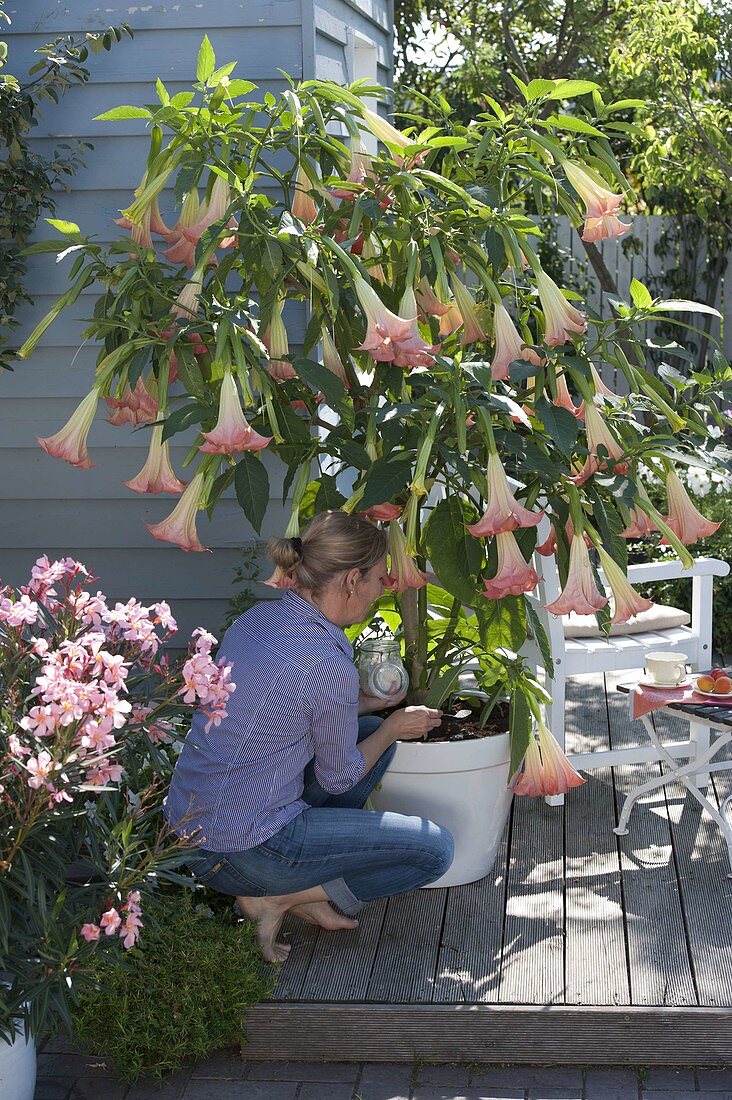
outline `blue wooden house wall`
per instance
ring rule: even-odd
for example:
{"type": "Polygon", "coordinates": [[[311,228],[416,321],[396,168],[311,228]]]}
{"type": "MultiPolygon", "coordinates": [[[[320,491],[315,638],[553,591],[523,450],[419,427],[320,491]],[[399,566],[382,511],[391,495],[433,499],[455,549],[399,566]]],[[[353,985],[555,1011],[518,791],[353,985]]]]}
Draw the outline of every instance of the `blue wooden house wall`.
{"type": "MultiPolygon", "coordinates": [[[[118,104],[142,104],[152,99],[152,86],[159,75],[172,93],[185,89],[195,77],[196,56],[203,33],[208,33],[220,63],[237,59],[237,75],[275,93],[285,87],[279,68],[297,79],[315,77],[347,82],[362,76],[391,85],[392,0],[155,0],[145,3],[90,0],[8,0],[10,71],[22,75],[35,61],[33,50],[60,34],[98,30],[127,20],[136,37],[89,61],[92,79],[87,86],[70,91],[60,106],[48,109],[32,140],[38,149],[47,150],[70,137],[94,143],[85,166],[72,180],[73,192],[59,195],[57,216],[71,220],[106,243],[119,233],[113,223],[141,177],[148,139],[139,122],[93,123],[94,116],[118,104]]],[[[95,469],[77,470],[44,454],[35,439],[58,431],[90,386],[97,352],[93,345],[80,346],[84,318],[91,316],[94,294],[87,294],[50,329],[29,361],[0,376],[0,578],[15,584],[25,580],[38,553],[77,556],[99,577],[99,586],[112,598],[168,599],[185,631],[200,623],[215,631],[225,615],[235,566],[253,534],[235,500],[222,501],[211,524],[201,513],[199,535],[214,554],[188,554],[152,539],[142,521],[157,522],[169,513],[175,498],[137,497],[122,485],[142,468],[147,450],[148,434],[108,426],[101,406],[89,440],[95,469]]],[[[68,267],[45,255],[31,259],[29,286],[35,305],[23,310],[21,339],[66,287],[68,267]]],[[[270,508],[263,535],[279,534],[287,512],[275,501],[270,508]]],[[[179,474],[187,443],[172,447],[173,464],[179,474]]],[[[267,458],[274,484],[281,476],[282,466],[274,456],[267,458]]]]}

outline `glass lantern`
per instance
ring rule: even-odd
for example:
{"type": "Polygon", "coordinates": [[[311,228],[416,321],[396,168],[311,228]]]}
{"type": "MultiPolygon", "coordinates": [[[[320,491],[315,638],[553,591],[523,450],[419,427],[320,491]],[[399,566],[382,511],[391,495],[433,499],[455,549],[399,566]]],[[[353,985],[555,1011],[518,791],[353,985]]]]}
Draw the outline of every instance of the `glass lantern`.
{"type": "Polygon", "coordinates": [[[361,688],[364,694],[386,700],[402,695],[407,688],[409,680],[407,671],[401,659],[399,641],[393,638],[378,638],[365,640],[360,645],[358,655],[358,664],[361,688]]]}

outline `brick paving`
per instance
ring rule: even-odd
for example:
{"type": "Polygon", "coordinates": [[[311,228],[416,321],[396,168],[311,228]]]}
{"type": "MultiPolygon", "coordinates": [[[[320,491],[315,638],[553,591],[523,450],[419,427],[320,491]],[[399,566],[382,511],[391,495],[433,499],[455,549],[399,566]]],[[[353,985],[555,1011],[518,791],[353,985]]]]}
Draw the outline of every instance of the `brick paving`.
{"type": "Polygon", "coordinates": [[[38,1079],[35,1100],[732,1100],[732,1069],[676,1068],[630,1069],[626,1068],[453,1065],[366,1063],[319,1063],[245,1062],[235,1050],[222,1051],[201,1063],[168,1076],[164,1081],[142,1080],[130,1087],[120,1083],[104,1059],[80,1055],[61,1042],[49,1045],[39,1056],[38,1079]]]}

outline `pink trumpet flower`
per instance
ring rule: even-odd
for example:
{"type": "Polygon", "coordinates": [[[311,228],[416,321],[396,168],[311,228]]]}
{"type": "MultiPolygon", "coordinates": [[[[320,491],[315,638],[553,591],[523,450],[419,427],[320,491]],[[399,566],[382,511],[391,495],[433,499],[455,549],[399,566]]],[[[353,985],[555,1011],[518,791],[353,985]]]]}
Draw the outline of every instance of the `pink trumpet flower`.
{"type": "Polygon", "coordinates": [[[135,425],[151,423],[157,419],[158,413],[158,401],[156,396],[151,393],[143,379],[139,378],[133,391],[127,383],[119,399],[111,397],[105,399],[111,414],[108,418],[108,423],[118,426],[128,423],[135,425]]]}
{"type": "Polygon", "coordinates": [[[205,443],[198,448],[202,452],[212,454],[223,454],[227,455],[247,451],[259,451],[266,447],[274,437],[263,437],[253,429],[244,416],[235,381],[231,372],[226,371],[221,384],[217,425],[211,432],[202,433],[205,443]]]}
{"type": "Polygon", "coordinates": [[[517,502],[511,490],[499,456],[495,451],[489,455],[487,471],[488,491],[488,506],[483,516],[476,524],[468,525],[467,530],[475,537],[484,538],[507,532],[538,525],[543,517],[543,512],[532,512],[517,502]]]}
{"type": "Polygon", "coordinates": [[[393,520],[389,525],[389,553],[390,563],[389,580],[386,585],[394,592],[402,592],[411,588],[417,589],[423,587],[427,584],[428,576],[419,570],[413,556],[408,549],[405,536],[400,524],[393,520]]]}
{"type": "Polygon", "coordinates": [[[390,311],[384,304],[370,285],[357,275],[354,279],[354,287],[367,321],[367,329],[364,340],[357,350],[368,352],[376,362],[393,362],[399,353],[418,352],[421,348],[429,351],[429,347],[422,339],[417,329],[416,314],[410,318],[403,318],[390,311]]]}
{"type": "Polygon", "coordinates": [[[303,167],[302,163],[299,163],[296,175],[295,186],[295,191],[291,207],[292,215],[308,226],[316,221],[318,216],[318,208],[310,193],[314,185],[303,167]]]}
{"type": "Polygon", "coordinates": [[[125,482],[126,486],[136,493],[145,494],[173,493],[178,494],[183,492],[186,487],[186,483],[178,479],[174,473],[170,461],[168,440],[162,441],[163,426],[159,425],[153,428],[149,451],[145,465],[135,478],[125,482]]]}
{"type": "Polygon", "coordinates": [[[196,529],[196,516],[201,498],[204,481],[204,473],[200,469],[185,490],[175,507],[167,518],[156,524],[145,523],[154,538],[177,545],[183,550],[201,552],[206,550],[199,540],[196,529]]]}
{"type": "Polygon", "coordinates": [[[585,333],[587,326],[587,314],[571,306],[554,281],[540,268],[536,273],[537,285],[542,308],[545,318],[545,331],[544,342],[551,347],[562,345],[567,342],[573,332],[580,335],[585,333]]]}
{"type": "Polygon", "coordinates": [[[584,406],[575,406],[569,391],[566,374],[562,372],[557,374],[556,381],[557,396],[553,402],[554,405],[564,408],[575,416],[579,418],[584,416],[584,406]]]}
{"type": "Polygon", "coordinates": [[[267,328],[262,335],[262,341],[268,350],[270,357],[268,368],[269,375],[279,381],[296,377],[296,372],[289,361],[285,358],[289,353],[289,345],[287,333],[283,319],[284,297],[278,296],[267,328]]]}
{"type": "MultiPolygon", "coordinates": [[[[695,508],[684,487],[675,471],[670,471],[666,479],[666,488],[669,514],[665,518],[665,522],[685,545],[691,544],[701,538],[708,537],[717,531],[722,523],[708,520],[695,508]]],[[[667,539],[663,538],[660,545],[668,545],[667,539]]]]}
{"type": "MultiPolygon", "coordinates": [[[[617,400],[618,395],[605,384],[594,365],[590,363],[590,370],[594,388],[593,400],[599,395],[603,397],[607,397],[617,400]]],[[[580,419],[584,419],[584,414],[585,404],[583,400],[575,415],[580,419]]],[[[602,401],[598,404],[602,405],[602,401]]]]}
{"type": "Polygon", "coordinates": [[[586,204],[584,229],[582,239],[591,242],[621,235],[631,228],[631,223],[621,223],[616,215],[623,198],[620,194],[616,195],[608,189],[603,180],[585,165],[566,160],[562,163],[566,177],[572,186],[586,204]]]}
{"type": "Polygon", "coordinates": [[[598,448],[603,446],[611,460],[616,460],[612,470],[618,474],[627,472],[628,467],[627,463],[617,461],[623,457],[623,448],[613,435],[594,404],[585,406],[585,422],[589,455],[585,461],[581,471],[574,480],[579,484],[583,484],[589,477],[598,472],[606,470],[608,464],[606,459],[598,457],[598,448]]]}
{"type": "Polygon", "coordinates": [[[99,397],[95,387],[82,400],[64,427],[51,437],[37,437],[37,441],[46,452],[53,457],[61,459],[79,468],[91,468],[95,465],[90,460],[87,448],[87,438],[93,422],[99,397]]]}
{"type": "Polygon", "coordinates": [[[198,190],[195,186],[186,194],[179,219],[169,232],[167,238],[171,243],[171,247],[164,251],[163,255],[172,263],[179,263],[191,268],[195,262],[195,244],[188,240],[184,234],[184,230],[194,226],[199,216],[200,204],[198,190]]]}
{"type": "Polygon", "coordinates": [[[439,329],[439,336],[444,339],[459,329],[463,322],[462,316],[457,306],[454,301],[449,304],[446,314],[440,316],[439,329]]]}
{"type": "Polygon", "coordinates": [[[343,363],[339,355],[333,339],[327,329],[322,329],[323,363],[326,367],[329,370],[340,379],[346,389],[350,388],[350,383],[343,363]]]}
{"type": "Polygon", "coordinates": [[[495,307],[494,322],[495,351],[491,366],[492,377],[494,381],[505,380],[509,379],[509,365],[515,361],[523,361],[536,365],[540,365],[542,360],[539,354],[525,344],[515,326],[505,306],[501,303],[495,307]]]}
{"type": "Polygon", "coordinates": [[[442,317],[450,312],[450,305],[442,302],[437,296],[426,277],[422,277],[419,284],[416,294],[417,300],[422,311],[427,316],[431,316],[442,317]]]}
{"type": "Polygon", "coordinates": [[[546,609],[557,616],[573,613],[584,615],[593,614],[607,605],[608,600],[600,591],[596,584],[592,570],[587,547],[583,536],[574,534],[571,542],[569,564],[567,579],[563,590],[558,598],[550,604],[546,605],[546,609]]]}
{"type": "Polygon", "coordinates": [[[397,520],[401,515],[402,511],[402,507],[394,503],[385,502],[380,504],[374,505],[369,508],[364,512],[359,514],[364,516],[375,522],[389,522],[393,520],[397,520]]]}
{"type": "MultiPolygon", "coordinates": [[[[383,268],[379,262],[375,263],[369,262],[382,257],[382,252],[372,235],[366,233],[361,249],[361,257],[365,264],[370,278],[384,284],[387,282],[386,276],[383,268]]],[[[414,314],[416,318],[416,307],[414,314]]]]}
{"type": "Polygon", "coordinates": [[[171,310],[173,315],[185,321],[195,320],[198,307],[198,298],[202,291],[202,274],[198,268],[179,293],[171,310]]]}
{"type": "Polygon", "coordinates": [[[533,796],[554,796],[567,793],[569,789],[582,785],[585,781],[571,764],[544,722],[540,720],[537,723],[537,738],[532,735],[522,771],[514,779],[511,786],[515,794],[533,796]]]}
{"type": "MultiPolygon", "coordinates": [[[[544,543],[536,547],[536,552],[543,556],[551,556],[557,553],[557,532],[555,524],[553,522],[550,527],[550,531],[548,536],[544,543]]],[[[571,519],[568,519],[565,525],[565,531],[571,547],[571,542],[574,536],[574,532],[571,519]]],[[[585,544],[588,549],[593,545],[589,537],[586,533],[583,536],[585,544]]]]}
{"type": "Polygon", "coordinates": [[[501,532],[496,535],[498,554],[498,566],[496,574],[492,579],[485,581],[483,595],[490,599],[500,599],[509,595],[519,595],[533,590],[538,583],[538,574],[524,558],[512,531],[501,532]]]}
{"type": "Polygon", "coordinates": [[[453,275],[451,280],[456,303],[463,321],[463,332],[461,340],[462,344],[466,345],[477,342],[486,342],[487,336],[479,322],[475,301],[467,287],[457,276],[453,275]]]}
{"type": "MultiPolygon", "coordinates": [[[[630,512],[630,521],[628,527],[621,533],[621,537],[630,538],[642,538],[650,535],[657,530],[657,526],[650,516],[640,508],[633,508],[630,512]]],[[[642,483],[638,479],[636,482],[640,498],[650,503],[648,495],[642,483]]]]}
{"type": "Polygon", "coordinates": [[[131,230],[131,239],[142,248],[152,249],[154,245],[151,234],[151,209],[149,206],[143,214],[139,226],[133,223],[124,217],[115,220],[115,224],[122,228],[131,230]]]}
{"type": "Polygon", "coordinates": [[[347,182],[355,186],[351,188],[333,188],[330,193],[334,197],[346,201],[354,201],[359,191],[367,179],[376,179],[372,160],[362,142],[358,141],[358,148],[354,149],[351,155],[351,164],[347,182]]]}
{"type": "MultiPolygon", "coordinates": [[[[224,179],[217,175],[212,186],[210,198],[199,206],[197,188],[192,190],[186,200],[191,197],[191,205],[188,211],[184,208],[175,230],[178,234],[177,240],[164,254],[172,263],[182,263],[189,267],[194,267],[196,246],[205,230],[218,221],[222,221],[230,201],[230,187],[224,179]]],[[[222,247],[228,247],[233,241],[234,237],[228,237],[220,242],[222,247]]],[[[232,221],[227,228],[236,228],[236,223],[232,221]]]]}
{"type": "Polygon", "coordinates": [[[603,571],[613,594],[615,607],[611,621],[613,625],[625,623],[642,612],[650,609],[653,605],[653,601],[640,596],[631,585],[627,577],[621,568],[602,547],[597,547],[603,571]]]}
{"type": "Polygon", "coordinates": [[[402,155],[403,150],[415,143],[413,139],[405,135],[380,116],[361,104],[361,112],[367,127],[380,141],[389,147],[396,162],[401,164],[404,159],[402,155]],[[398,152],[394,153],[395,148],[398,152]]]}

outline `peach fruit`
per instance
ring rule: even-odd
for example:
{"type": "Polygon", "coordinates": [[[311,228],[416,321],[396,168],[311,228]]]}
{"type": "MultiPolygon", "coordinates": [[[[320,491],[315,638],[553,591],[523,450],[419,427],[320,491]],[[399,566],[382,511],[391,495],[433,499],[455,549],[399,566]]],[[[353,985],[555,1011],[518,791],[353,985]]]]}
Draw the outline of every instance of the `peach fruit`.
{"type": "Polygon", "coordinates": [[[711,692],[715,690],[715,681],[710,675],[704,674],[706,675],[700,675],[697,680],[696,685],[701,691],[706,691],[711,692]]]}

